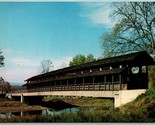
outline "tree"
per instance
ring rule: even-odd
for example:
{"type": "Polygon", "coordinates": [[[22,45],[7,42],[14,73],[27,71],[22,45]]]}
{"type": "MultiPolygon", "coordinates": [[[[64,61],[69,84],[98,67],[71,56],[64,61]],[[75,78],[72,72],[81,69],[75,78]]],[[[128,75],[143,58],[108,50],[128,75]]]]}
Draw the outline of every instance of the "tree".
{"type": "Polygon", "coordinates": [[[149,77],[148,75],[149,78],[149,89],[155,89],[155,66],[150,66],[148,72],[149,77]]]}
{"type": "Polygon", "coordinates": [[[4,56],[2,55],[2,51],[0,49],[0,67],[4,66],[4,61],[3,63],[4,59],[4,56]]]}
{"type": "Polygon", "coordinates": [[[0,78],[0,94],[4,94],[11,91],[11,87],[9,82],[5,81],[1,76],[0,78]]]}
{"type": "Polygon", "coordinates": [[[5,84],[6,88],[5,86],[6,92],[7,93],[9,93],[11,90],[11,86],[9,82],[6,82],[6,86],[5,84]]]}
{"type": "Polygon", "coordinates": [[[89,62],[95,61],[95,59],[93,55],[92,54],[88,54],[86,57],[85,63],[86,61],[86,63],[89,62]]]}
{"type": "Polygon", "coordinates": [[[72,57],[74,58],[70,61],[69,66],[75,66],[89,62],[95,61],[94,56],[92,54],[88,54],[87,56],[79,54],[77,55],[74,57],[72,57]]]}
{"type": "Polygon", "coordinates": [[[45,59],[47,60],[42,60],[40,64],[41,73],[45,73],[49,72],[51,67],[53,67],[52,62],[51,60],[45,59]]]}
{"type": "Polygon", "coordinates": [[[118,3],[114,3],[112,7],[114,8],[113,11],[110,16],[114,18],[117,22],[117,24],[113,27],[112,32],[104,34],[100,37],[101,43],[102,48],[103,46],[103,54],[106,56],[112,56],[120,54],[125,53],[136,51],[146,50],[149,53],[155,53],[155,3],[153,2],[120,2],[118,3]]]}
{"type": "Polygon", "coordinates": [[[74,57],[73,58],[71,62],[70,60],[69,66],[75,66],[85,63],[86,59],[85,61],[85,56],[80,54],[78,55],[77,55],[74,57]]]}

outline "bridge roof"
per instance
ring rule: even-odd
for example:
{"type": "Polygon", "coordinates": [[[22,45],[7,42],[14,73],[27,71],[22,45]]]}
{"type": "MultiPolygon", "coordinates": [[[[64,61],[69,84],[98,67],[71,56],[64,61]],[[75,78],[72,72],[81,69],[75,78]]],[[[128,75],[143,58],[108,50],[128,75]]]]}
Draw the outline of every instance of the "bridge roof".
{"type": "Polygon", "coordinates": [[[64,73],[77,71],[79,70],[81,71],[86,69],[90,69],[96,67],[102,66],[102,67],[110,65],[118,64],[122,65],[120,64],[127,64],[133,66],[142,66],[155,65],[155,63],[152,57],[145,51],[140,51],[142,52],[137,52],[123,55],[119,56],[112,57],[110,58],[106,58],[102,59],[87,63],[76,66],[70,67],[68,67],[61,69],[53,71],[43,74],[35,76],[32,77],[24,81],[29,81],[44,77],[46,77],[52,75],[60,74],[64,73]]]}
{"type": "MultiPolygon", "coordinates": [[[[117,69],[105,70],[98,72],[93,72],[89,73],[91,72],[87,73],[89,72],[82,74],[77,74],[69,76],[62,76],[57,78],[53,78],[48,80],[42,80],[42,82],[46,82],[59,80],[63,80],[76,78],[80,78],[94,76],[106,75],[111,74],[118,74],[122,73],[127,69],[125,68],[115,68],[117,69]]],[[[29,84],[33,84],[40,83],[40,80],[39,82],[31,83],[27,83],[29,84]]],[[[24,84],[23,86],[27,85],[28,84],[24,84]]]]}

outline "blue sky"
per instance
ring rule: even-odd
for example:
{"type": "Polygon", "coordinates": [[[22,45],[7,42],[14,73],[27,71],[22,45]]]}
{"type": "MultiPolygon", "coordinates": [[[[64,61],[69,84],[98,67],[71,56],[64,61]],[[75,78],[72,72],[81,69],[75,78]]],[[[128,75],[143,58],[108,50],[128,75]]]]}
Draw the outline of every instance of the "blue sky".
{"type": "Polygon", "coordinates": [[[55,69],[61,68],[67,66],[72,57],[78,54],[82,54],[86,55],[90,53],[94,55],[96,59],[102,55],[102,50],[100,46],[99,39],[101,34],[111,30],[111,29],[114,24],[110,19],[108,15],[111,10],[110,3],[102,3],[68,2],[31,2],[23,3],[25,2],[18,3],[16,2],[12,3],[8,2],[4,3],[0,2],[0,49],[2,50],[5,57],[5,67],[1,68],[0,74],[6,81],[13,82],[24,82],[24,80],[34,75],[39,74],[38,68],[39,70],[40,62],[44,59],[51,59],[53,63],[55,69]]]}

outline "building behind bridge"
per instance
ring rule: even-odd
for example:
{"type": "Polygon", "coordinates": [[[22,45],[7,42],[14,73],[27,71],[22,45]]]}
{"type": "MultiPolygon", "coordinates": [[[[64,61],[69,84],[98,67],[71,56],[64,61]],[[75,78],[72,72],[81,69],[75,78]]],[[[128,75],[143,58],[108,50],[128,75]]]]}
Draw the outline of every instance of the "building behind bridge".
{"type": "Polygon", "coordinates": [[[143,89],[147,89],[148,87],[148,66],[153,65],[155,64],[154,60],[152,58],[146,51],[141,51],[143,52],[139,52],[108,58],[102,59],[95,61],[83,64],[77,66],[69,67],[53,71],[43,74],[35,76],[32,77],[26,80],[26,84],[22,85],[27,88],[27,91],[85,91],[89,90],[89,91],[93,90],[113,91],[124,90],[143,89]]]}

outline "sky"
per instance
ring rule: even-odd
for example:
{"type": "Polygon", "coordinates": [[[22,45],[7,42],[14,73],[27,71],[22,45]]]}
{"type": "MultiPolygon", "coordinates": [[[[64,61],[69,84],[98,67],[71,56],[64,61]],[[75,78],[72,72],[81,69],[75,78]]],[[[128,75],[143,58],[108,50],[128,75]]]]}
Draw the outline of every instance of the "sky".
{"type": "Polygon", "coordinates": [[[13,84],[18,83],[24,84],[24,80],[25,80],[35,75],[38,75],[39,73],[40,62],[45,59],[51,59],[53,66],[53,70],[59,69],[68,66],[69,62],[75,55],[80,54],[86,55],[93,54],[95,58],[102,57],[102,50],[100,44],[99,37],[106,32],[110,31],[114,25],[114,24],[108,14],[111,12],[111,3],[105,2],[54,2],[0,2],[0,48],[5,58],[4,62],[5,66],[0,68],[0,77],[2,77],[7,81],[13,84]]]}

